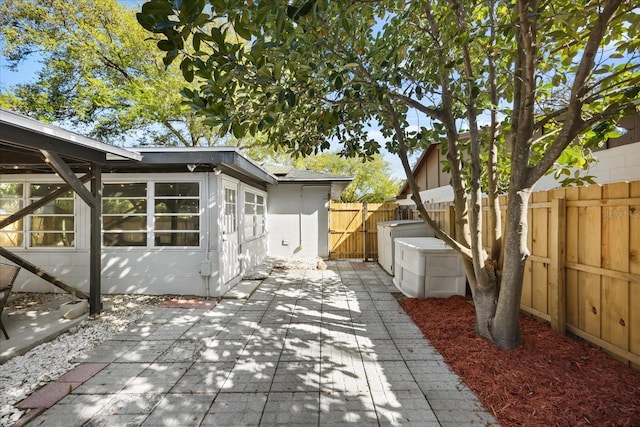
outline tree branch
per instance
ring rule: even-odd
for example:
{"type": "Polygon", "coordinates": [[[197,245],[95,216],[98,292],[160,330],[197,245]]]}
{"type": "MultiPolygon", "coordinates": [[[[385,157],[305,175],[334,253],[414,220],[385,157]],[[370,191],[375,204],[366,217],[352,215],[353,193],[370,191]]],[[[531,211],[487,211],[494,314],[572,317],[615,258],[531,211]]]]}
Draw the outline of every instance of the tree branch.
{"type": "Polygon", "coordinates": [[[593,68],[595,63],[595,57],[606,32],[608,25],[614,14],[624,0],[608,0],[602,10],[590,33],[589,38],[585,46],[572,86],[570,100],[565,120],[560,133],[555,141],[544,154],[539,163],[529,170],[527,185],[532,186],[542,177],[579,133],[584,128],[585,124],[581,117],[584,104],[584,96],[588,88],[586,84],[593,68]]]}
{"type": "MultiPolygon", "coordinates": [[[[487,288],[489,284],[488,276],[484,268],[486,257],[482,242],[482,201],[480,151],[480,138],[476,110],[477,106],[475,101],[474,90],[475,75],[472,64],[471,56],[468,44],[461,45],[465,81],[464,86],[466,94],[465,106],[469,123],[471,178],[471,203],[472,214],[470,220],[470,238],[473,267],[477,284],[482,288],[487,288]]],[[[451,4],[456,16],[459,34],[467,32],[466,18],[462,6],[453,0],[451,4]]]]}
{"type": "Polygon", "coordinates": [[[404,132],[397,115],[391,103],[387,101],[386,106],[386,111],[392,120],[395,135],[398,142],[398,153],[406,175],[408,183],[412,193],[412,197],[416,204],[416,207],[424,221],[431,227],[435,235],[466,258],[472,258],[472,254],[470,250],[462,245],[441,229],[438,225],[430,216],[426,210],[420,196],[418,187],[415,182],[411,168],[408,161],[407,149],[404,138],[404,132]]]}
{"type": "Polygon", "coordinates": [[[499,203],[497,179],[498,169],[498,151],[496,137],[498,130],[497,108],[498,102],[497,86],[496,84],[497,78],[494,47],[496,40],[496,24],[494,4],[492,1],[488,1],[490,10],[489,12],[490,28],[488,52],[488,64],[489,94],[491,105],[489,133],[489,153],[487,162],[489,211],[490,221],[490,227],[489,231],[491,246],[491,252],[490,256],[500,267],[501,263],[502,243],[502,230],[501,211],[499,203]]]}
{"type": "Polygon", "coordinates": [[[170,122],[165,120],[161,123],[186,147],[190,147],[191,145],[181,133],[173,126],[172,126],[170,122]]]}

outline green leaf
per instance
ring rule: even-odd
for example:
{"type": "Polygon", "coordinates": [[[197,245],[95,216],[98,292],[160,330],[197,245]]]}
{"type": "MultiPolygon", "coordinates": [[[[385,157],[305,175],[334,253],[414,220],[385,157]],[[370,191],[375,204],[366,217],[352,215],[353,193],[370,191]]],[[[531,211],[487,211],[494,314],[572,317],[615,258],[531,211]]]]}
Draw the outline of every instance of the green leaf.
{"type": "Polygon", "coordinates": [[[180,8],[176,8],[180,10],[180,16],[181,20],[185,23],[193,23],[198,16],[200,15],[204,7],[204,0],[190,0],[182,3],[180,8]]]}
{"type": "Polygon", "coordinates": [[[213,7],[216,12],[221,12],[226,10],[226,1],[224,0],[209,0],[210,3],[213,7]]]}
{"type": "Polygon", "coordinates": [[[239,139],[244,137],[246,133],[245,129],[242,124],[236,122],[232,124],[232,128],[233,136],[239,139]]]}
{"type": "Polygon", "coordinates": [[[170,4],[165,1],[161,1],[153,0],[143,4],[141,11],[145,14],[150,15],[163,16],[167,16],[173,14],[173,10],[170,4]]]}
{"type": "Polygon", "coordinates": [[[149,31],[155,32],[156,22],[152,17],[144,13],[137,13],[136,16],[137,21],[139,22],[142,27],[149,31]]]}
{"type": "Polygon", "coordinates": [[[156,25],[154,30],[157,32],[160,32],[167,29],[174,28],[180,25],[180,22],[176,21],[167,20],[159,23],[156,25]]]}
{"type": "Polygon", "coordinates": [[[294,107],[296,104],[296,96],[294,92],[290,90],[287,93],[287,102],[290,108],[294,107]]]}
{"type": "Polygon", "coordinates": [[[208,14],[200,13],[194,20],[192,24],[195,27],[199,27],[204,25],[210,22],[210,18],[208,14]]]}
{"type": "Polygon", "coordinates": [[[636,85],[625,90],[624,92],[624,96],[629,99],[633,99],[637,98],[640,93],[640,85],[636,85]]]}
{"type": "Polygon", "coordinates": [[[223,33],[221,32],[219,28],[215,27],[214,26],[211,30],[211,35],[213,39],[214,42],[219,46],[223,46],[225,43],[225,37],[223,33]]]}
{"type": "Polygon", "coordinates": [[[194,74],[192,61],[188,58],[184,58],[181,63],[180,66],[181,70],[186,81],[190,83],[192,82],[194,78],[194,74]]]}
{"type": "Polygon", "coordinates": [[[176,49],[175,45],[174,44],[171,40],[159,40],[157,44],[158,48],[163,51],[171,51],[176,49]]]}
{"type": "Polygon", "coordinates": [[[300,7],[292,6],[287,6],[287,14],[289,18],[297,22],[301,18],[309,14],[311,11],[317,0],[309,0],[300,7]]]}
{"type": "Polygon", "coordinates": [[[243,23],[237,23],[234,27],[235,32],[241,37],[246,40],[250,40],[252,38],[252,34],[250,28],[243,23]]]}
{"type": "Polygon", "coordinates": [[[193,38],[192,42],[194,51],[196,52],[200,51],[201,37],[201,33],[196,33],[193,37],[193,38]]]}
{"type": "Polygon", "coordinates": [[[178,54],[177,50],[173,50],[169,52],[168,52],[164,58],[163,57],[163,62],[166,67],[167,67],[176,59],[178,54]]]}

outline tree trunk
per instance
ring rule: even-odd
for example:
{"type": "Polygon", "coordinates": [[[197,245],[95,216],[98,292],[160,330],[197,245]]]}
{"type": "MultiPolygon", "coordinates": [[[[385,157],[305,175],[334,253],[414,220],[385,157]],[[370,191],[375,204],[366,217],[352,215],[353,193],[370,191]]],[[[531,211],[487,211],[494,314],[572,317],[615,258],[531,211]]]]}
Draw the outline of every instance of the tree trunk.
{"type": "Polygon", "coordinates": [[[521,344],[522,340],[519,324],[520,306],[525,263],[529,253],[527,246],[527,214],[528,202],[531,190],[527,188],[519,191],[510,188],[507,210],[504,252],[504,267],[502,273],[501,285],[495,315],[491,324],[492,341],[502,349],[511,349],[521,344]]]}
{"type": "Polygon", "coordinates": [[[495,286],[491,288],[477,288],[473,294],[476,316],[476,324],[474,329],[477,334],[492,342],[495,342],[492,324],[496,311],[497,302],[495,286]]]}
{"type": "Polygon", "coordinates": [[[493,342],[492,323],[496,311],[498,282],[497,283],[495,270],[492,266],[490,271],[485,268],[484,275],[487,280],[481,281],[476,280],[477,275],[474,269],[474,265],[472,260],[467,258],[463,262],[468,281],[470,286],[474,303],[476,316],[476,324],[474,329],[477,334],[493,342]]]}

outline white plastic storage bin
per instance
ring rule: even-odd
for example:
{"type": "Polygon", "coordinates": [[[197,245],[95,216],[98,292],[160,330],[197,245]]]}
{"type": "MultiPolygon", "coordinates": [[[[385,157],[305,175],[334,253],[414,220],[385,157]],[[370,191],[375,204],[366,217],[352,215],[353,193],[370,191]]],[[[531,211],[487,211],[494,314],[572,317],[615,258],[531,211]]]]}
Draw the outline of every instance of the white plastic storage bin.
{"type": "Polygon", "coordinates": [[[395,221],[378,222],[377,227],[378,257],[378,262],[383,269],[388,273],[394,275],[395,253],[395,249],[394,240],[399,237],[433,237],[433,232],[430,227],[421,220],[397,220],[395,221]]]}
{"type": "Polygon", "coordinates": [[[465,295],[466,285],[466,278],[461,257],[456,251],[446,245],[443,241],[436,238],[428,237],[424,238],[396,238],[395,243],[395,267],[394,284],[405,296],[418,298],[435,297],[448,297],[454,295],[465,295]]]}

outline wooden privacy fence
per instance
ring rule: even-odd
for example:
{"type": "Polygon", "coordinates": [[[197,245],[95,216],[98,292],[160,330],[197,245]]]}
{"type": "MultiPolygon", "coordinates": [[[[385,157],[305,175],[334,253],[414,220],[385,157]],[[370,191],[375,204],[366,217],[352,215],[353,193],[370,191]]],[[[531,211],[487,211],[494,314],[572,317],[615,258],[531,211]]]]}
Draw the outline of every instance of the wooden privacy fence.
{"type": "Polygon", "coordinates": [[[398,204],[394,203],[375,204],[371,203],[342,203],[330,202],[329,213],[329,229],[330,259],[346,259],[350,258],[377,259],[377,226],[378,222],[395,220],[398,204]]]}
{"type": "MultiPolygon", "coordinates": [[[[635,365],[640,367],[640,181],[623,183],[536,192],[532,194],[528,211],[528,247],[531,253],[526,263],[521,304],[522,310],[549,321],[554,329],[562,333],[568,331],[635,365]]],[[[443,229],[449,232],[452,221],[452,207],[446,204],[425,205],[443,229]]],[[[487,230],[488,222],[487,206],[483,210],[483,225],[487,230]]],[[[506,212],[506,199],[502,197],[503,223],[506,212]]]]}

